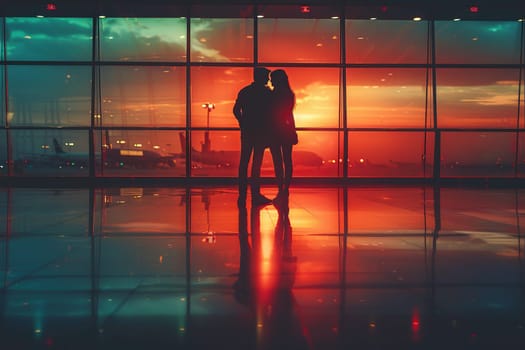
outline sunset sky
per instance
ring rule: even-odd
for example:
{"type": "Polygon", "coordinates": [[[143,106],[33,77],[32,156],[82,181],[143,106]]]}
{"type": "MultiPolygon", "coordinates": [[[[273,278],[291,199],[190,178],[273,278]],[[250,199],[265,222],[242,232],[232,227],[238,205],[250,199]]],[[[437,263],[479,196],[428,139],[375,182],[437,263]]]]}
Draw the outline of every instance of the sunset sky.
{"type": "MultiPolygon", "coordinates": [[[[297,99],[295,111],[296,125],[301,128],[343,128],[343,108],[347,109],[348,128],[421,128],[433,126],[432,91],[432,74],[424,65],[430,62],[427,53],[428,22],[400,21],[345,20],[346,61],[349,65],[344,72],[337,65],[340,60],[340,21],[332,19],[305,19],[263,18],[258,21],[258,61],[271,69],[282,68],[287,71],[297,99]],[[346,87],[342,85],[342,73],[346,74],[346,87]],[[342,99],[346,88],[346,107],[342,99]]],[[[95,105],[102,126],[145,127],[156,126],[185,127],[187,99],[191,100],[191,126],[206,127],[208,122],[203,103],[215,103],[209,119],[209,127],[237,127],[232,111],[237,92],[251,81],[251,67],[238,65],[254,62],[253,19],[191,18],[190,69],[186,71],[186,18],[102,18],[100,22],[100,74],[95,75],[101,87],[96,90],[95,105]],[[217,66],[203,66],[199,63],[213,63],[217,66]]],[[[8,65],[8,124],[15,126],[63,125],[68,126],[89,126],[91,112],[91,76],[92,20],[87,18],[6,18],[6,58],[10,61],[61,61],[61,65],[8,65]]],[[[436,73],[438,126],[445,128],[513,128],[517,126],[519,69],[515,67],[459,68],[438,66],[436,73]]],[[[436,64],[519,64],[521,22],[436,21],[436,64]]],[[[298,147],[320,149],[323,142],[304,139],[298,147]]],[[[386,149],[393,146],[395,138],[386,135],[381,141],[386,149]]],[[[338,158],[334,151],[329,151],[324,158],[338,158]]],[[[499,150],[509,159],[513,156],[506,150],[499,150]]],[[[170,140],[150,141],[167,144],[170,140]]]]}

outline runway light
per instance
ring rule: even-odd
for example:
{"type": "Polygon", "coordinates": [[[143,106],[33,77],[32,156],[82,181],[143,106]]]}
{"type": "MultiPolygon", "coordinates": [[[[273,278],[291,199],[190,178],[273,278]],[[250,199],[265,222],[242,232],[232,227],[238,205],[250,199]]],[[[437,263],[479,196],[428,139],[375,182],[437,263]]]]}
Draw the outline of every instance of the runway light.
{"type": "Polygon", "coordinates": [[[478,13],[479,11],[479,7],[476,5],[472,5],[471,7],[470,5],[469,11],[472,13],[478,13]]]}
{"type": "Polygon", "coordinates": [[[46,9],[49,11],[53,11],[57,9],[56,4],[52,3],[49,3],[46,5],[46,9]]]}

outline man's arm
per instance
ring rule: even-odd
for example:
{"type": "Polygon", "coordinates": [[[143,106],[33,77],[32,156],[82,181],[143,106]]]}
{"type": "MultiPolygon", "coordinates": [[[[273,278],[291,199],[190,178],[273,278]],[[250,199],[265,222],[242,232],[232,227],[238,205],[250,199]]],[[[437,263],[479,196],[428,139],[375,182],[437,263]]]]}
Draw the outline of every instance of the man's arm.
{"type": "Polygon", "coordinates": [[[243,114],[243,94],[241,89],[236,99],[235,103],[233,107],[233,113],[236,119],[240,122],[242,118],[243,114]]]}

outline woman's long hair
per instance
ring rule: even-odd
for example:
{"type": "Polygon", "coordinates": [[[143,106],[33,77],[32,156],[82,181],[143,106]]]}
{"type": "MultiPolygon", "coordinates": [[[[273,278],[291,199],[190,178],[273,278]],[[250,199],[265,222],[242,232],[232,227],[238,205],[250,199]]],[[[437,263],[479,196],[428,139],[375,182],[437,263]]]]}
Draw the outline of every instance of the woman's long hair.
{"type": "Polygon", "coordinates": [[[277,69],[277,70],[272,71],[270,75],[272,84],[275,90],[288,90],[291,92],[292,90],[290,86],[288,77],[285,71],[281,69],[277,69]]]}
{"type": "Polygon", "coordinates": [[[295,106],[295,94],[291,88],[287,74],[284,70],[280,69],[276,69],[270,73],[270,77],[272,85],[274,89],[274,92],[283,97],[287,99],[292,103],[292,107],[295,106]]]}

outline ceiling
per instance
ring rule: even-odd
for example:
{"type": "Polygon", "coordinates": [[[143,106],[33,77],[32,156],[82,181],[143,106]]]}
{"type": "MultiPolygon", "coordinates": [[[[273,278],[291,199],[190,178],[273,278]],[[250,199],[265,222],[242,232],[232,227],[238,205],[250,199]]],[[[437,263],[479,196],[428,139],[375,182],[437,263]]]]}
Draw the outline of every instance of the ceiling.
{"type": "Polygon", "coordinates": [[[13,1],[2,1],[0,5],[0,16],[30,16],[39,15],[59,17],[66,16],[87,16],[152,17],[192,16],[235,17],[253,17],[253,9],[256,5],[258,12],[263,11],[274,17],[321,18],[335,11],[349,18],[367,18],[371,16],[388,19],[399,19],[410,18],[416,15],[431,19],[450,19],[458,17],[465,19],[484,20],[494,19],[513,20],[525,17],[525,6],[522,0],[385,0],[311,0],[307,1],[287,0],[280,1],[272,0],[232,0],[226,1],[210,0],[50,0],[17,0],[13,1]],[[310,11],[306,12],[302,11],[303,6],[308,6],[310,11]]]}

